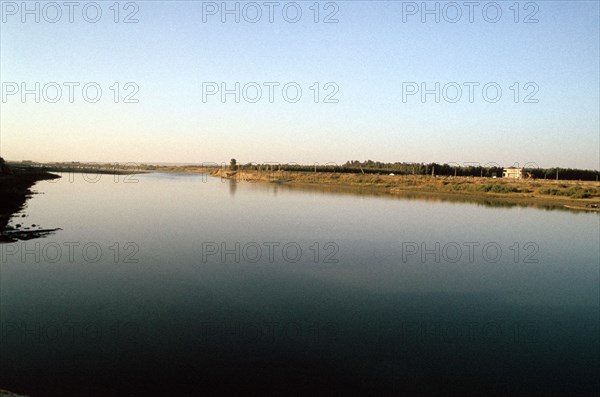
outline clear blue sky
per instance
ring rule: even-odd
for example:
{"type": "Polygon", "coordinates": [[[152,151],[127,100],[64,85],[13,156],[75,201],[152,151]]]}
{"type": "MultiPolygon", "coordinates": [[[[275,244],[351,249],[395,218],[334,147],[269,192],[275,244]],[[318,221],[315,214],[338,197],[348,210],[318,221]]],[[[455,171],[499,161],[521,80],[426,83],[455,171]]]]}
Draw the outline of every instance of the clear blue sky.
{"type": "MultiPolygon", "coordinates": [[[[482,15],[483,1],[475,10],[470,24],[467,6],[461,6],[462,18],[454,24],[443,19],[455,17],[455,11],[440,2],[440,24],[430,14],[422,24],[421,13],[402,16],[412,6],[403,1],[337,1],[336,23],[322,23],[322,19],[336,9],[320,2],[319,24],[314,22],[313,1],[298,1],[303,14],[298,23],[288,23],[282,16],[283,1],[274,9],[274,21],[270,24],[267,6],[261,6],[262,16],[258,23],[235,22],[230,14],[222,24],[220,14],[203,16],[203,2],[183,1],[176,2],[154,1],[136,2],[138,23],[124,24],[122,19],[135,9],[122,2],[118,23],[114,23],[113,1],[101,2],[102,16],[97,24],[84,21],[81,6],[74,10],[74,23],[69,23],[68,7],[62,7],[62,18],[54,24],[43,19],[54,19],[56,11],[40,3],[40,23],[31,14],[23,24],[20,11],[3,1],[0,66],[4,100],[1,104],[1,155],[7,159],[44,161],[219,162],[234,157],[240,162],[342,163],[349,159],[421,162],[495,162],[501,165],[532,162],[545,166],[600,169],[599,30],[599,3],[595,1],[537,1],[538,10],[520,1],[519,23],[514,23],[513,1],[499,3],[503,12],[497,24],[486,21],[482,15]],[[203,82],[234,84],[277,82],[273,104],[268,101],[268,88],[264,87],[261,101],[235,103],[231,94],[223,104],[218,94],[202,101],[203,82]],[[463,97],[456,104],[428,95],[424,104],[419,94],[402,99],[404,82],[436,84],[476,82],[473,104],[468,101],[468,88],[463,86],[463,97]],[[76,82],[73,104],[69,102],[67,86],[63,86],[62,97],[56,104],[28,95],[24,104],[19,93],[6,96],[7,83],[25,83],[31,88],[36,84],[76,82]],[[83,83],[96,82],[104,92],[98,103],[87,103],[80,94],[83,83]],[[289,82],[297,82],[304,92],[297,104],[284,101],[280,87],[289,82]],[[487,103],[480,92],[483,84],[497,82],[503,94],[497,103],[487,103]],[[338,103],[322,103],[328,81],[339,86],[338,103]],[[122,103],[127,81],[138,85],[137,103],[122,103]],[[535,82],[537,103],[524,103],[524,97],[534,89],[523,85],[535,82]],[[121,82],[119,103],[113,103],[112,83],[121,82]],[[320,102],[314,104],[313,82],[321,83],[320,102]],[[514,82],[520,83],[520,101],[514,102],[514,82]],[[523,23],[526,16],[534,12],[538,23],[523,23]]],[[[495,18],[495,9],[488,9],[487,18],[495,18]]],[[[256,11],[246,7],[250,19],[256,11]]],[[[94,18],[94,9],[88,9],[88,17],[94,18]]],[[[287,16],[295,17],[290,5],[287,16]]]]}

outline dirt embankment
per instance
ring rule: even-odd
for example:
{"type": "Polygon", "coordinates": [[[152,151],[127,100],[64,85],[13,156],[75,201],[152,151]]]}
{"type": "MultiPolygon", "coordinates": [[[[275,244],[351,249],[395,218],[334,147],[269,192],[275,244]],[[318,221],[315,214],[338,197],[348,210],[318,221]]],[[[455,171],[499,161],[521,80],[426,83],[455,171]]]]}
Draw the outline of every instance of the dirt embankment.
{"type": "Polygon", "coordinates": [[[453,177],[410,175],[392,175],[308,172],[273,171],[209,169],[204,171],[214,176],[241,181],[278,183],[294,185],[335,186],[350,188],[368,189],[377,192],[395,195],[421,195],[425,197],[455,198],[470,201],[492,200],[509,204],[537,205],[550,207],[554,206],[593,211],[600,211],[600,183],[591,181],[533,180],[498,179],[471,177],[453,177]]]}

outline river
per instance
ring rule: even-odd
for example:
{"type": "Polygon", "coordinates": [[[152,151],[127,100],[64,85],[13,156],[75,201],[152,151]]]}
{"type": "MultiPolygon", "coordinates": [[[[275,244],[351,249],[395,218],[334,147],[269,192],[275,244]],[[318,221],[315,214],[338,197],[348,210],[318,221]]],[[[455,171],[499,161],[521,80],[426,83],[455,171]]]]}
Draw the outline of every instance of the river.
{"type": "Polygon", "coordinates": [[[34,396],[158,395],[191,395],[198,390],[209,392],[298,390],[308,393],[332,391],[426,394],[557,395],[590,395],[599,388],[600,215],[519,207],[491,207],[468,203],[430,201],[225,180],[198,174],[153,173],[133,176],[66,174],[59,180],[38,182],[22,216],[11,221],[28,226],[62,229],[47,238],[0,245],[0,388],[34,396]]]}

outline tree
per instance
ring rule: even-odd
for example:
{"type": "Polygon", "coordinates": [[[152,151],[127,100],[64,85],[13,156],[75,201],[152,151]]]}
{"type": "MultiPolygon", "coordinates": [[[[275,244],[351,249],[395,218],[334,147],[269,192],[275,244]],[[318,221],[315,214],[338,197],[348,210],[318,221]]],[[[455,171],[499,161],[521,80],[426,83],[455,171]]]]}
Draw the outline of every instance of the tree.
{"type": "Polygon", "coordinates": [[[10,169],[3,158],[1,156],[0,159],[0,174],[12,174],[11,170],[10,169]]]}
{"type": "Polygon", "coordinates": [[[237,170],[237,163],[236,159],[232,158],[230,161],[230,170],[237,170]]]}

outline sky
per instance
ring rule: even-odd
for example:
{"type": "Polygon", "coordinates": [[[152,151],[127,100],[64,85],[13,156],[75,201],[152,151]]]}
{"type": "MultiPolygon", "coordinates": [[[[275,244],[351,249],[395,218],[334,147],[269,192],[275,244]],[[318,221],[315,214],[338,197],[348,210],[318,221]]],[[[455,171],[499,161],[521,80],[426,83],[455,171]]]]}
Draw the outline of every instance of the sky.
{"type": "Polygon", "coordinates": [[[1,2],[0,77],[3,86],[0,107],[0,155],[10,160],[123,162],[218,163],[234,158],[240,163],[257,162],[341,164],[348,160],[493,164],[600,169],[600,61],[599,1],[477,2],[466,2],[340,1],[206,2],[198,1],[74,2],[72,7],[62,2],[1,2]]]}

